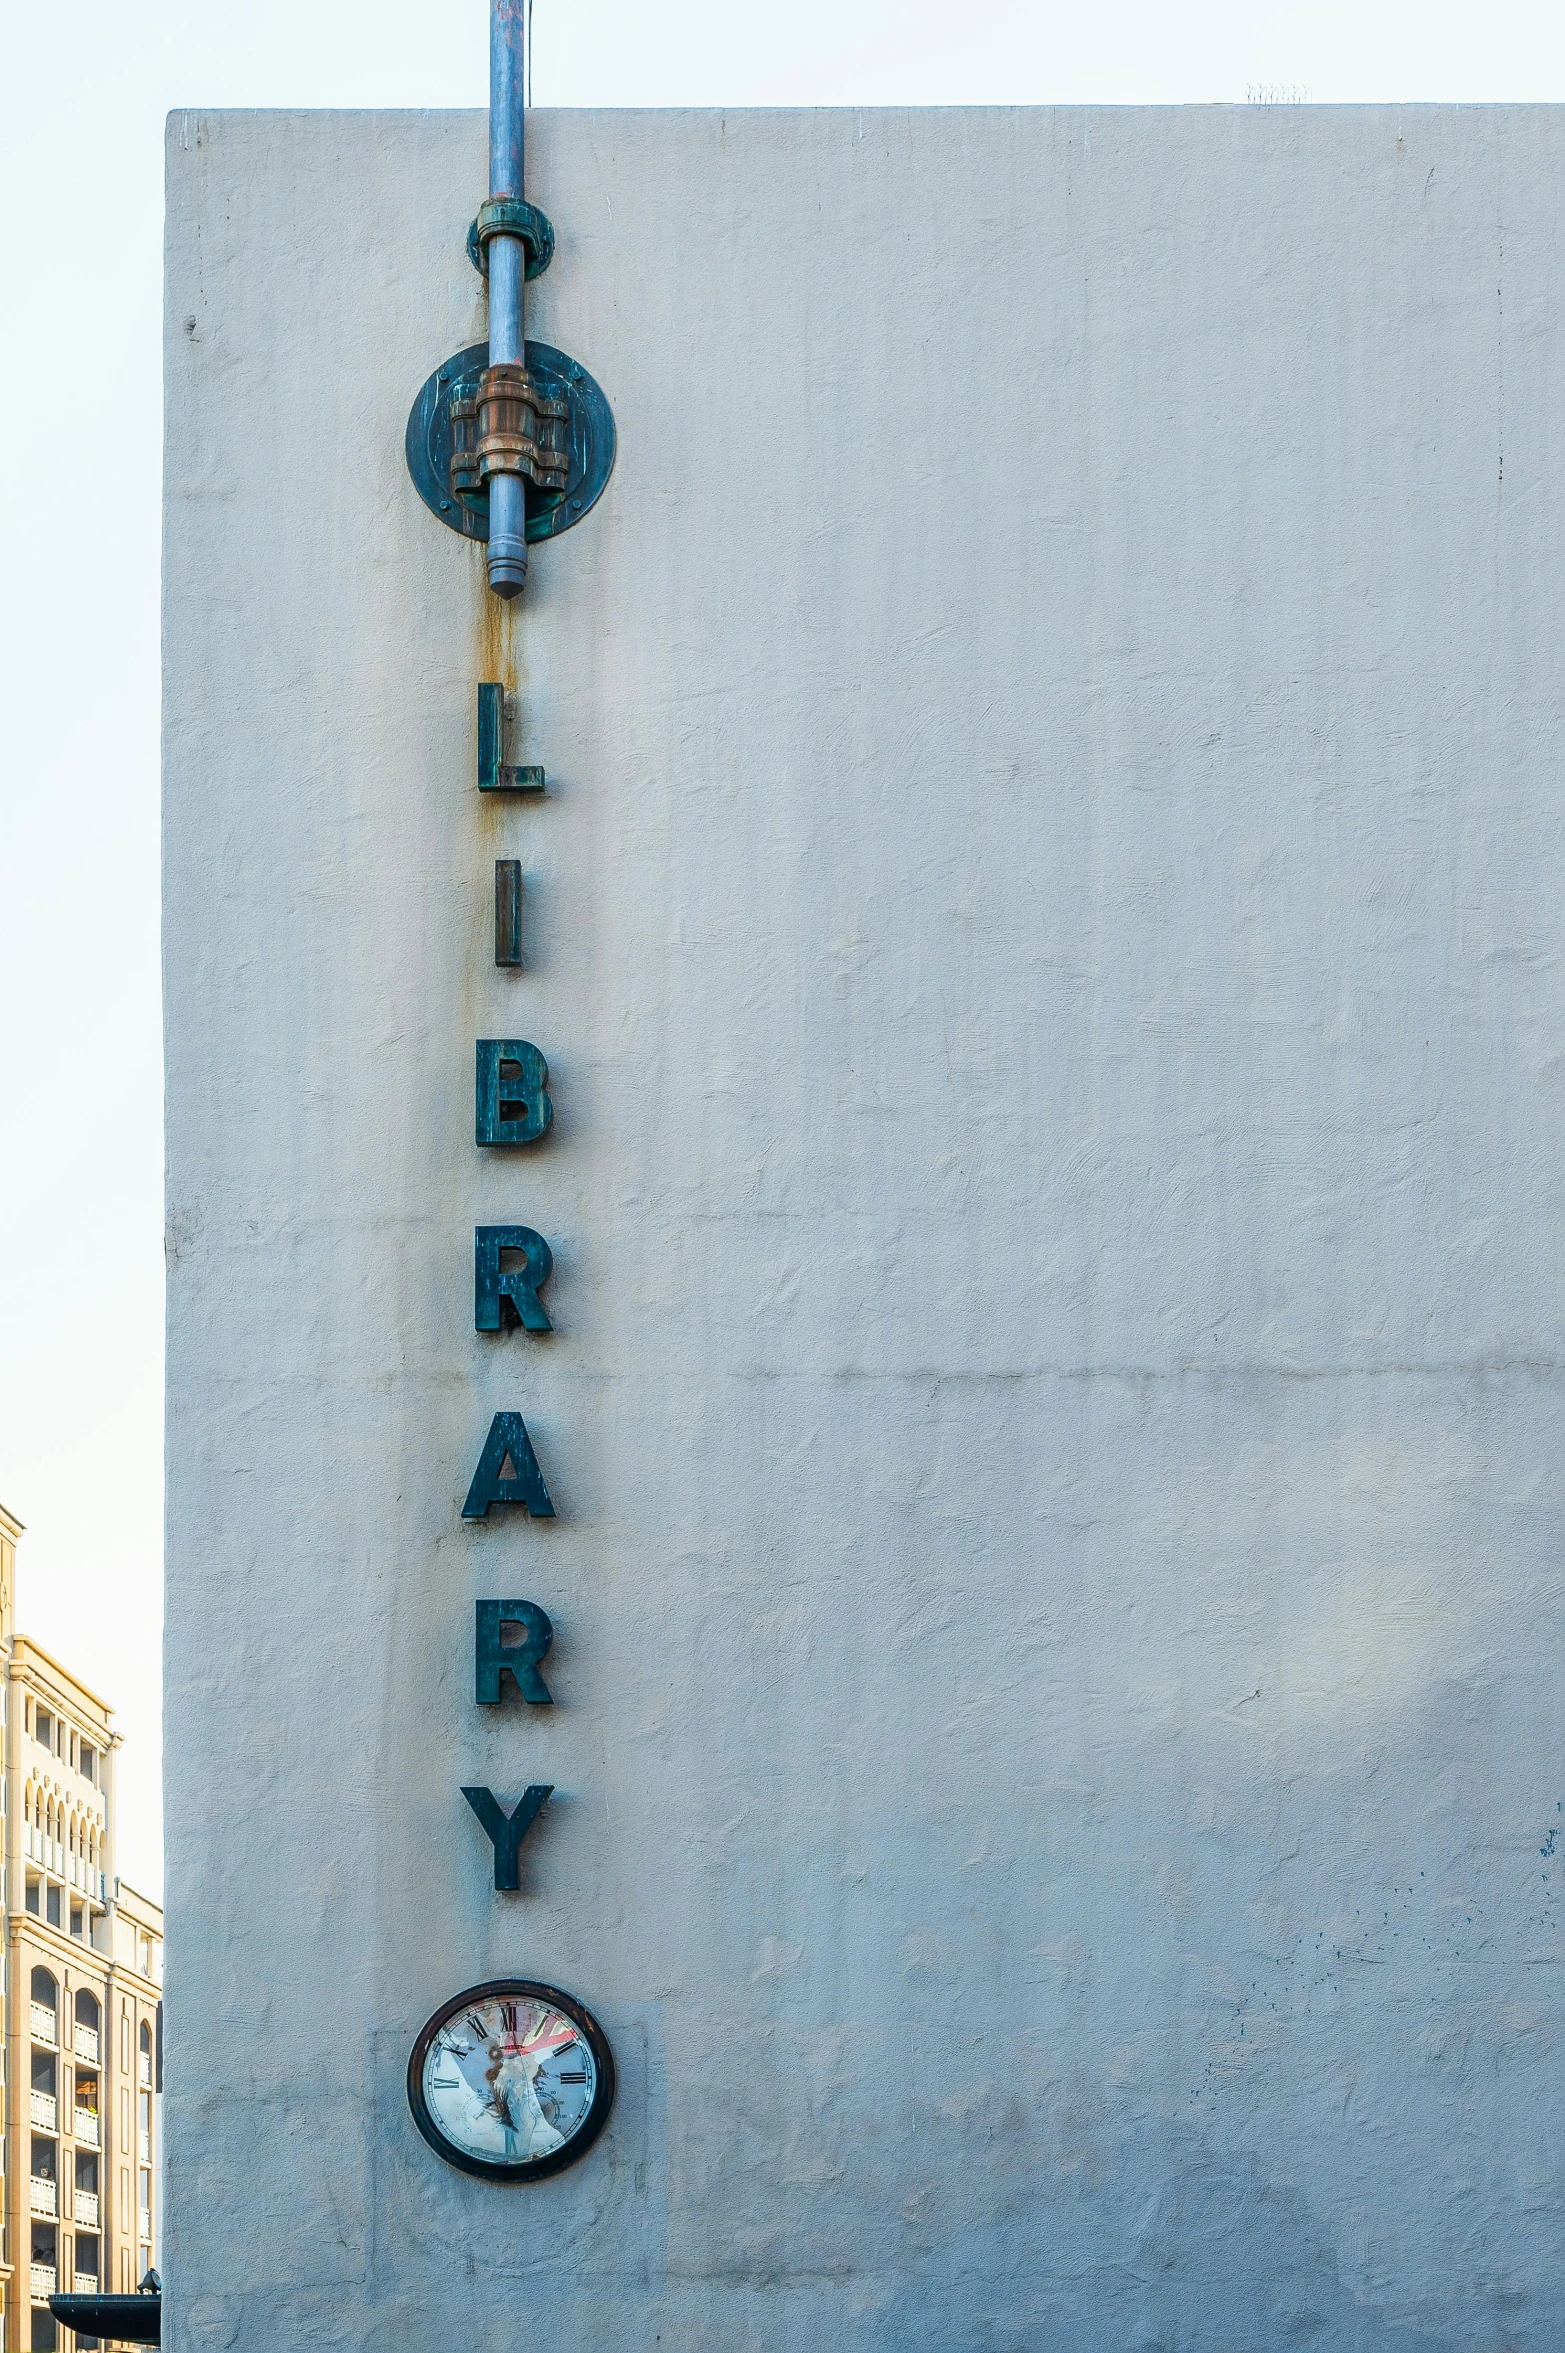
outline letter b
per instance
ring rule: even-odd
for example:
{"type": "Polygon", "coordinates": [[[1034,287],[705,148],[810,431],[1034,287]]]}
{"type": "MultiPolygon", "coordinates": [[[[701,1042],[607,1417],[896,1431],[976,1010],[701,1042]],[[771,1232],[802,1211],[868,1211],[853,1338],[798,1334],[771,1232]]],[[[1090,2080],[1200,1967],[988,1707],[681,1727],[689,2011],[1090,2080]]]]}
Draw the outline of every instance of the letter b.
{"type": "Polygon", "coordinates": [[[548,1069],[542,1053],[526,1040],[482,1038],[476,1041],[476,1141],[479,1146],[527,1144],[539,1140],[552,1124],[552,1105],[547,1091],[548,1069]]]}

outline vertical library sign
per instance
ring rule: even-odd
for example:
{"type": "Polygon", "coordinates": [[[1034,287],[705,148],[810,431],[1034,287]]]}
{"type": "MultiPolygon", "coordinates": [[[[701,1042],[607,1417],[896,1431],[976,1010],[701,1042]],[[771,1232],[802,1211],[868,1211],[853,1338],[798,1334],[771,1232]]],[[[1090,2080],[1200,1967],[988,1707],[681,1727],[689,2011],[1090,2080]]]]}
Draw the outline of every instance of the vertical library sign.
{"type": "MultiPolygon", "coordinates": [[[[604,395],[578,361],[525,337],[525,284],[549,266],[555,241],[549,220],[525,199],[524,0],[491,0],[490,190],[467,235],[468,256],[489,283],[489,341],[454,353],[423,384],[408,420],[406,452],[414,485],[441,523],[485,545],[489,590],[510,601],[526,587],[529,545],[572,527],[600,496],[614,462],[614,423],[604,395]]],[[[614,2094],[613,2056],[598,2021],[568,1992],[534,1981],[506,1977],[455,1992],[422,2027],[408,2060],[407,2093],[415,2124],[440,2157],[474,2175],[515,2182],[537,2181],[582,2157],[606,2120],[614,2094]]],[[[472,1294],[475,1330],[523,1345],[552,1328],[543,1295],[554,1265],[549,1240],[521,1220],[475,1227],[472,1294]]],[[[553,1118],[546,1053],[537,1043],[516,1036],[475,1039],[473,1151],[523,1155],[547,1137],[553,1118]]],[[[553,1638],[550,1617],[537,1601],[511,1596],[476,1601],[473,1705],[500,1705],[508,1682],[529,1708],[552,1704],[544,1669],[553,1638]]],[[[467,1489],[462,1518],[483,1521],[496,1511],[551,1518],[555,1511],[521,1409],[495,1413],[467,1489]]],[[[521,1888],[524,1844],[553,1791],[538,1783],[509,1799],[484,1786],[451,1793],[476,1818],[497,1892],[521,1888]]],[[[477,791],[537,798],[547,791],[544,767],[507,763],[503,684],[477,679],[477,791]]],[[[520,859],[495,861],[495,964],[522,965],[523,868],[520,859]]]]}

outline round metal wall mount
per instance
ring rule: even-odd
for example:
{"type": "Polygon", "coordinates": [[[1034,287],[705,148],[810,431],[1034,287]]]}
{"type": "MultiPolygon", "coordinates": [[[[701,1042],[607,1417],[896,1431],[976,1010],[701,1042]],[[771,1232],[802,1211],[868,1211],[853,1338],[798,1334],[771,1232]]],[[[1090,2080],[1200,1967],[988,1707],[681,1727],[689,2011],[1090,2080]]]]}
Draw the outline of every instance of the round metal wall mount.
{"type": "MultiPolygon", "coordinates": [[[[528,482],[526,536],[530,543],[552,538],[580,521],[601,495],[613,468],[616,440],[612,411],[600,387],[580,364],[548,344],[526,342],[526,367],[546,392],[569,403],[569,472],[564,490],[541,492],[528,482]]],[[[455,353],[426,380],[411,407],[406,434],[406,460],[417,492],[438,520],[468,539],[488,539],[488,487],[458,496],[450,487],[450,466],[453,443],[450,403],[459,392],[472,392],[488,363],[488,345],[479,343],[455,353]]]]}
{"type": "Polygon", "coordinates": [[[530,281],[548,269],[555,249],[555,234],[550,220],[540,209],[516,197],[499,197],[486,200],[468,230],[466,243],[469,260],[482,275],[488,277],[488,243],[497,233],[519,236],[526,251],[525,278],[530,281]]]}

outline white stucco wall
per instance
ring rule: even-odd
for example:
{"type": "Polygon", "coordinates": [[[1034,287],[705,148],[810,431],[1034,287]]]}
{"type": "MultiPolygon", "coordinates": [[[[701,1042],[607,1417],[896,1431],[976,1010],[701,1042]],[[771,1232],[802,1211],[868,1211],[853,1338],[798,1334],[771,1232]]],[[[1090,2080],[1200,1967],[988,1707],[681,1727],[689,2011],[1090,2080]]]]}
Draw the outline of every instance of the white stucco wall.
{"type": "Polygon", "coordinates": [[[1565,125],[1551,109],[540,115],[530,179],[560,238],[529,323],[594,370],[616,409],[619,468],[593,517],[538,559],[512,634],[405,476],[402,428],[419,381],[482,326],[462,237],[484,183],[482,116],[182,114],[170,123],[166,802],[170,1300],[167,2343],[582,2353],[1274,2353],[1541,2353],[1561,2332],[1565,1559],[1565,833],[1561,821],[1565,125]],[[601,2012],[623,2071],[614,2123],[583,2165],[525,2192],[450,2173],[412,2133],[401,2083],[412,2034],[444,1995],[505,1969],[552,1978],[601,2012]],[[472,1598],[526,1593],[555,1618],[552,1718],[471,1702],[472,1598]],[[523,1033],[549,1056],[557,1120],[537,1151],[483,1155],[472,1144],[473,1038],[523,1033]],[[520,1218],[552,1242],[551,1340],[473,1333],[472,1225],[520,1218]],[[508,664],[553,788],[541,807],[490,807],[473,792],[473,684],[508,664]],[[458,1519],[492,1411],[524,1411],[560,1517],[458,1519]],[[557,1784],[516,1899],[497,1899],[459,1783],[557,1784]],[[530,969],[492,967],[492,859],[526,862],[530,969]]]}

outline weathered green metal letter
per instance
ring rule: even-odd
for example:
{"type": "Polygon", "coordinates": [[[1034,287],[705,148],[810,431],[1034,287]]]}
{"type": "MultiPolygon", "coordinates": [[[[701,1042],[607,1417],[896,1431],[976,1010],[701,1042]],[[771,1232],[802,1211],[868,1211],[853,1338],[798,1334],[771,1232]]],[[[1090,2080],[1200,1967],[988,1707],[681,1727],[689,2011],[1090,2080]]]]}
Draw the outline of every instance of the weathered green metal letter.
{"type": "Polygon", "coordinates": [[[522,1505],[535,1517],[556,1516],[521,1414],[512,1412],[495,1415],[462,1511],[463,1518],[484,1519],[493,1504],[522,1505]]]}
{"type": "Polygon", "coordinates": [[[461,1792],[491,1840],[494,1851],[494,1887],[499,1892],[519,1889],[519,1851],[521,1843],[552,1793],[552,1785],[532,1785],[525,1791],[508,1816],[502,1811],[491,1790],[486,1787],[463,1787],[461,1792]]]}
{"type": "Polygon", "coordinates": [[[490,1333],[520,1327],[539,1334],[553,1329],[537,1293],[552,1271],[552,1252],[543,1237],[528,1227],[517,1225],[475,1227],[475,1330],[490,1333]],[[521,1254],[525,1263],[519,1268],[503,1268],[503,1253],[521,1254]]]}
{"type": "Polygon", "coordinates": [[[548,1066],[537,1047],[526,1041],[510,1039],[480,1039],[476,1041],[476,1142],[481,1146],[527,1144],[542,1138],[552,1123],[552,1104],[547,1092],[548,1066]]]}
{"type": "Polygon", "coordinates": [[[508,791],[542,793],[545,788],[545,770],[540,766],[509,765],[503,761],[503,690],[499,683],[485,682],[478,685],[478,788],[482,791],[508,791]]]}
{"type": "Polygon", "coordinates": [[[552,1644],[553,1630],[549,1617],[539,1606],[524,1600],[479,1599],[476,1604],[475,1701],[479,1704],[498,1704],[502,1698],[502,1677],[510,1674],[521,1697],[532,1705],[552,1705],[552,1696],[538,1668],[552,1644]],[[519,1644],[505,1644],[502,1631],[508,1626],[521,1627],[524,1638],[519,1644]]]}

